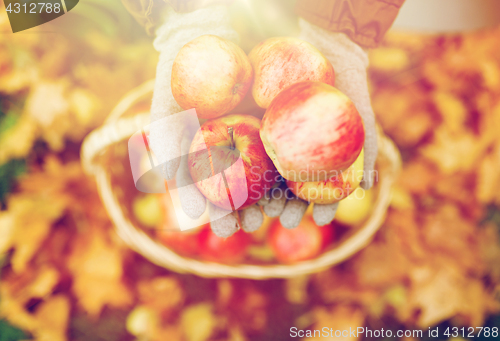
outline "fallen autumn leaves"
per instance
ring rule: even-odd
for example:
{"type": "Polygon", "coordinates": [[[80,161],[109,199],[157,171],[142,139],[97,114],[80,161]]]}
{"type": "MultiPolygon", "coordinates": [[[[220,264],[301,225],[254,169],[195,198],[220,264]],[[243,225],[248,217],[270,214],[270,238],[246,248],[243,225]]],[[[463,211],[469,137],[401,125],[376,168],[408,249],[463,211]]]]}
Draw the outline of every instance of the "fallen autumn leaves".
{"type": "MultiPolygon", "coordinates": [[[[131,334],[155,340],[186,339],[192,341],[214,339],[244,340],[250,335],[263,335],[273,327],[271,309],[278,299],[285,308],[297,303],[306,314],[298,316],[288,315],[287,326],[315,327],[357,326],[388,316],[407,327],[425,328],[450,319],[454,325],[481,326],[490,314],[499,312],[500,246],[497,227],[490,221],[482,222],[488,205],[500,204],[500,139],[498,135],[500,120],[500,54],[498,43],[499,29],[468,35],[439,38],[390,35],[382,48],[373,53],[371,75],[374,107],[383,128],[402,149],[405,161],[403,173],[394,189],[392,204],[386,223],[369,246],[344,264],[307,278],[259,283],[240,280],[196,280],[207,289],[199,299],[186,284],[187,278],[153,266],[124,247],[117,237],[101,204],[93,180],[84,175],[78,161],[70,161],[52,152],[44,153],[39,166],[34,162],[20,180],[16,191],[8,197],[5,210],[0,212],[0,253],[9,255],[9,264],[3,268],[0,286],[0,315],[39,339],[65,340],[75,333],[71,320],[82,311],[94,322],[108,309],[123,309],[129,317],[126,325],[131,334]],[[285,294],[275,295],[265,289],[278,286],[285,294]]],[[[94,122],[84,126],[87,130],[101,122],[105,111],[71,112],[71,101],[62,96],[64,101],[59,118],[70,123],[58,125],[55,141],[46,138],[55,126],[34,121],[26,112],[13,129],[1,136],[1,161],[27,156],[35,139],[43,138],[53,150],[61,150],[66,139],[81,140],[85,132],[71,132],[74,122],[94,122]]],[[[81,103],[100,97],[98,79],[104,70],[101,65],[89,66],[90,74],[86,89],[65,89],[58,79],[68,71],[62,70],[43,76],[51,79],[32,86],[23,78],[31,74],[8,66],[22,77],[16,82],[11,74],[0,83],[2,94],[13,97],[14,84],[29,90],[33,108],[44,104],[44,86],[56,87],[81,103]]],[[[27,41],[25,49],[29,52],[37,43],[27,41]]],[[[107,108],[113,105],[111,100],[96,107],[107,108]]],[[[2,56],[1,62],[10,65],[9,56],[2,56]]],[[[56,49],[53,58],[68,52],[56,49]]],[[[124,70],[130,62],[117,62],[124,70]]]]}

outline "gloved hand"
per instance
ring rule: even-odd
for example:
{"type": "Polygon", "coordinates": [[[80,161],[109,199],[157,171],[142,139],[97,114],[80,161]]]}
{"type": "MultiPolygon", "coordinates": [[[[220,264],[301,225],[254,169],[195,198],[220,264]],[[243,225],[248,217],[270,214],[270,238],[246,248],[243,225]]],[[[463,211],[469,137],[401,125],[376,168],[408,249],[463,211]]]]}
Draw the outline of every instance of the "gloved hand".
{"type": "MultiPolygon", "coordinates": [[[[191,182],[187,166],[186,157],[180,158],[189,151],[190,136],[187,136],[182,122],[162,121],[161,119],[183,110],[176,102],[172,95],[170,82],[172,65],[177,53],[184,44],[203,34],[214,34],[237,43],[238,35],[230,26],[226,6],[214,6],[187,13],[177,13],[169,8],[164,15],[164,24],[158,28],[154,46],[161,53],[157,69],[157,75],[151,110],[151,123],[150,139],[151,147],[160,163],[164,163],[163,174],[166,179],[171,179],[176,176],[182,208],[188,216],[195,220],[206,210],[206,199],[191,182]]],[[[366,79],[367,56],[363,50],[342,34],[328,32],[301,19],[300,23],[302,31],[300,38],[310,42],[323,52],[332,63],[336,71],[336,86],[353,100],[364,120],[366,136],[365,145],[365,176],[361,186],[366,189],[371,187],[373,180],[373,167],[377,151],[374,117],[371,108],[366,79]]],[[[209,203],[212,231],[222,237],[228,237],[238,230],[240,226],[247,232],[252,232],[258,229],[264,221],[260,205],[269,217],[279,217],[284,227],[291,228],[298,226],[309,204],[297,198],[283,185],[274,189],[259,201],[259,206],[254,205],[238,212],[228,212],[209,203]]],[[[338,204],[314,205],[313,216],[318,225],[325,225],[333,220],[338,204]]]]}
{"type": "MultiPolygon", "coordinates": [[[[367,80],[368,57],[366,52],[359,46],[342,33],[331,32],[314,25],[301,18],[299,22],[300,30],[299,38],[310,43],[323,53],[332,64],[335,71],[335,86],[352,100],[363,120],[365,129],[364,158],[364,175],[360,186],[364,189],[369,189],[373,185],[375,173],[374,166],[377,154],[377,140],[374,113],[371,106],[367,80]]],[[[288,200],[284,197],[273,198],[264,208],[265,213],[271,216],[280,216],[280,221],[285,228],[293,228],[297,226],[306,210],[308,203],[291,195],[288,200]]],[[[323,205],[315,204],[313,210],[313,218],[318,225],[326,225],[334,219],[338,203],[323,205]]]]}
{"type": "Polygon", "coordinates": [[[364,175],[360,186],[366,190],[372,187],[376,173],[374,167],[378,151],[374,112],[371,105],[367,79],[368,55],[366,51],[348,38],[346,34],[335,32],[331,32],[314,25],[301,18],[299,18],[299,25],[301,30],[299,38],[309,42],[322,52],[333,65],[335,72],[335,87],[349,97],[355,105],[359,113],[363,120],[365,131],[364,156],[364,175]]]}
{"type": "MultiPolygon", "coordinates": [[[[206,199],[192,182],[187,165],[187,156],[192,138],[183,120],[172,117],[168,120],[161,120],[171,115],[183,111],[173,97],[171,89],[171,73],[174,60],[178,52],[185,44],[202,35],[209,34],[216,35],[237,43],[239,38],[237,33],[230,26],[227,6],[211,6],[188,13],[177,13],[169,7],[163,15],[163,24],[157,29],[154,44],[155,49],[161,53],[157,67],[156,80],[151,109],[150,145],[158,161],[164,165],[162,171],[164,178],[168,180],[175,177],[182,208],[187,215],[193,219],[200,217],[206,209],[206,199]]],[[[260,207],[256,205],[247,208],[239,212],[228,212],[209,203],[209,211],[212,229],[218,236],[228,237],[238,230],[240,226],[247,232],[255,231],[262,225],[263,217],[260,207]]]]}

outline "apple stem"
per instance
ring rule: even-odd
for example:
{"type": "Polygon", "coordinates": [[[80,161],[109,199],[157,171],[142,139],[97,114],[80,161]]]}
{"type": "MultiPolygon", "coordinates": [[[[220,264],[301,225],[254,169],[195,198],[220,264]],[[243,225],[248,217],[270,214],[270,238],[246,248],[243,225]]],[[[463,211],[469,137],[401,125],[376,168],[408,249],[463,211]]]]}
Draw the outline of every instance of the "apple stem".
{"type": "Polygon", "coordinates": [[[228,133],[230,137],[230,148],[233,149],[235,148],[234,144],[233,133],[233,127],[228,127],[228,133]]]}
{"type": "Polygon", "coordinates": [[[242,84],[237,83],[239,84],[236,84],[233,88],[232,93],[233,91],[233,95],[236,95],[238,92],[241,85],[242,84]]]}

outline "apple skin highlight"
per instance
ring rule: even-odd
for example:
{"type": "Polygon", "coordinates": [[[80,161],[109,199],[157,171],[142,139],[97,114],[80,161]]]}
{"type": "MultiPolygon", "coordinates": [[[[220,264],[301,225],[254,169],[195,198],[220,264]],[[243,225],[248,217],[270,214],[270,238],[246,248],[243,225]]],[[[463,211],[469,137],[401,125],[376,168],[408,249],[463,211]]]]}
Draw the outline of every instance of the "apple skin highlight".
{"type": "Polygon", "coordinates": [[[173,63],[171,81],[172,94],[179,106],[186,110],[195,108],[199,118],[210,119],[221,116],[233,109],[240,103],[249,89],[253,78],[253,71],[247,56],[241,48],[232,42],[213,35],[203,35],[186,44],[178,53],[173,63]]]}
{"type": "Polygon", "coordinates": [[[279,177],[278,173],[272,162],[266,153],[259,135],[260,120],[252,116],[235,114],[221,117],[204,123],[197,132],[192,142],[188,159],[188,165],[191,176],[200,192],[212,203],[226,210],[243,209],[257,202],[274,184],[279,177]],[[229,132],[232,127],[232,138],[229,132]]]}
{"type": "Polygon", "coordinates": [[[254,80],[252,84],[252,94],[257,104],[263,108],[268,108],[272,101],[281,91],[294,84],[303,81],[317,81],[328,84],[333,86],[335,82],[335,73],[332,65],[324,55],[311,44],[297,38],[289,37],[278,37],[268,39],[258,44],[249,54],[249,59],[254,71],[254,80]]]}
{"type": "Polygon", "coordinates": [[[267,153],[280,173],[285,179],[297,182],[322,181],[329,179],[333,174],[346,170],[357,159],[364,145],[365,132],[362,119],[352,101],[340,91],[330,85],[318,82],[305,81],[293,85],[283,91],[272,101],[261,122],[260,135],[267,153]]]}

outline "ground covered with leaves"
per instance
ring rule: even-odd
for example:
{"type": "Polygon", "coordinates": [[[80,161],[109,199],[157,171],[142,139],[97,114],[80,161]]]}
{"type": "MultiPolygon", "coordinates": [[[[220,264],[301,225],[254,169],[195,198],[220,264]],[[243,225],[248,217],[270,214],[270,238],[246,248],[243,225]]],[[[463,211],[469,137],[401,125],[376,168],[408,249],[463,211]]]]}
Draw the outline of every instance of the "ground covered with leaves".
{"type": "MultiPolygon", "coordinates": [[[[375,329],[425,329],[435,326],[500,326],[500,208],[500,28],[470,34],[434,37],[389,34],[383,46],[371,53],[370,75],[373,104],[379,123],[402,151],[403,171],[393,191],[391,204],[386,221],[371,244],[347,262],[315,275],[287,280],[258,281],[225,279],[203,279],[190,275],[180,275],[156,266],[122,245],[100,201],[94,179],[83,173],[78,152],[84,136],[100,125],[123,94],[154,76],[157,55],[149,41],[132,22],[123,22],[119,9],[88,0],[87,5],[97,7],[108,20],[98,20],[98,29],[84,27],[89,19],[57,23],[68,31],[66,35],[45,31],[38,34],[3,35],[0,46],[0,253],[2,261],[0,284],[0,340],[34,339],[39,340],[286,340],[292,325],[300,329],[330,327],[336,329],[365,326],[375,329]]],[[[4,15],[0,22],[2,32],[10,30],[4,15]]]]}

